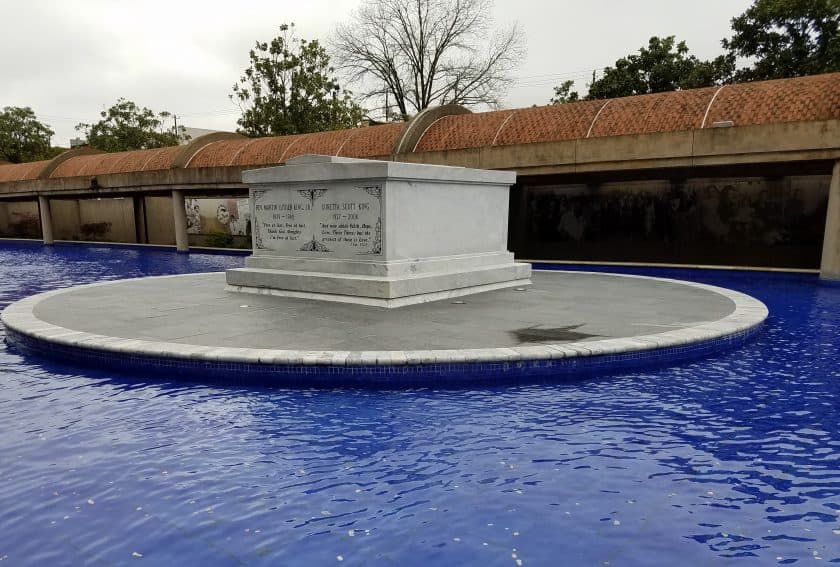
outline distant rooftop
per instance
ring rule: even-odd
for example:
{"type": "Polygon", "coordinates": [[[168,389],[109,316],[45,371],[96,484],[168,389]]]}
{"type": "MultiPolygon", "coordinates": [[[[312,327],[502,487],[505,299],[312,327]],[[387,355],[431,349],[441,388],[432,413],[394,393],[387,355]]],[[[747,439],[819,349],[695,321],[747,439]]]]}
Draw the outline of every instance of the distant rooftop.
{"type": "Polygon", "coordinates": [[[220,130],[194,127],[186,126],[184,128],[185,132],[188,137],[186,141],[182,142],[182,145],[188,143],[190,141],[202,136],[205,135],[218,132],[224,132],[220,130]]]}

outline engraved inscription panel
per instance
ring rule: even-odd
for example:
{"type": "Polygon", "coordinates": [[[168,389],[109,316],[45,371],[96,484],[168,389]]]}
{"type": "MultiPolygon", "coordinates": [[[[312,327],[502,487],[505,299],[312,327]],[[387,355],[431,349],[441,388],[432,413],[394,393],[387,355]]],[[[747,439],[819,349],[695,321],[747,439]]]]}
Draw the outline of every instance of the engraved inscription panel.
{"type": "Polygon", "coordinates": [[[287,187],[264,190],[254,190],[252,194],[254,243],[257,250],[269,250],[291,256],[350,258],[362,255],[380,255],[382,250],[382,185],[342,185],[287,187]]]}

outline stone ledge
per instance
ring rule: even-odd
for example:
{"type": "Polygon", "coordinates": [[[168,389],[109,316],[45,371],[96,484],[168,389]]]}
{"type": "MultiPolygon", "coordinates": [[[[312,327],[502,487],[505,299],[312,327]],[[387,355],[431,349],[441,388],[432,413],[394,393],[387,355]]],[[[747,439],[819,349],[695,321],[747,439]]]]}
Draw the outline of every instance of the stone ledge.
{"type": "MultiPolygon", "coordinates": [[[[348,351],[340,350],[298,350],[246,348],[189,344],[116,337],[76,330],[55,325],[36,316],[34,311],[43,301],[82,289],[125,284],[129,282],[194,276],[167,276],[99,283],[48,292],[26,298],[8,306],[0,317],[9,331],[12,343],[16,334],[44,343],[123,356],[134,356],[187,361],[193,360],[275,366],[290,365],[315,366],[370,366],[391,367],[404,365],[500,362],[517,362],[579,358],[632,353],[646,353],[740,336],[757,328],[768,316],[767,308],[760,301],[739,292],[713,286],[662,278],[598,273],[593,275],[656,282],[666,282],[722,295],[733,302],[734,308],[730,314],[720,319],[659,333],[598,340],[543,344],[512,347],[389,351],[377,350],[348,351]]],[[[559,277],[566,272],[543,272],[550,277],[559,277]]],[[[573,272],[579,275],[587,272],[573,272]]]]}
{"type": "Polygon", "coordinates": [[[240,291],[252,293],[259,289],[271,290],[273,295],[337,301],[334,296],[345,296],[344,301],[374,306],[369,300],[403,300],[401,304],[406,305],[428,301],[422,297],[431,294],[442,294],[438,298],[452,297],[485,291],[484,286],[512,287],[530,284],[531,265],[511,263],[497,266],[485,266],[453,272],[444,272],[398,277],[384,277],[255,268],[237,268],[226,271],[227,291],[240,291]]]}

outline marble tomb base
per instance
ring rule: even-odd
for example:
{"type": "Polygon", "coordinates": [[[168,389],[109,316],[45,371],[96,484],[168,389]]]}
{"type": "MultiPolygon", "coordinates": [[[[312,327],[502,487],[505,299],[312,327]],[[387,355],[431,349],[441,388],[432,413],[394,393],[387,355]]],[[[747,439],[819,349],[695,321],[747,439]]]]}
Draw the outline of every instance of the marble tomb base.
{"type": "Polygon", "coordinates": [[[741,344],[757,332],[768,311],[761,302],[737,292],[707,285],[655,278],[580,272],[535,271],[531,287],[501,289],[453,299],[412,305],[396,309],[284,297],[248,295],[223,291],[224,273],[154,277],[94,284],[39,294],[11,304],[2,314],[8,342],[25,352],[98,367],[197,380],[312,386],[365,385],[458,385],[494,381],[513,382],[614,370],[701,357],[741,344]]]}
{"type": "Polygon", "coordinates": [[[227,271],[227,291],[234,291],[372,305],[390,308],[450,298],[507,287],[529,285],[530,264],[516,263],[507,248],[507,230],[509,190],[516,173],[440,166],[310,155],[289,160],[286,165],[243,172],[243,182],[249,186],[252,215],[253,255],[246,260],[246,267],[227,271]]]}

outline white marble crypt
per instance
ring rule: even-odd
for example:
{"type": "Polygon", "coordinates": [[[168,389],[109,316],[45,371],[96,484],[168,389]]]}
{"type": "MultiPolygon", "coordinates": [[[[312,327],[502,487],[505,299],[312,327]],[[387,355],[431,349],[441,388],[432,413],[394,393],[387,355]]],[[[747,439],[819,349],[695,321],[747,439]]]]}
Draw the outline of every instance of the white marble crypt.
{"type": "Polygon", "coordinates": [[[385,307],[398,307],[530,283],[531,264],[515,263],[507,247],[508,203],[510,186],[515,182],[516,173],[386,161],[308,155],[289,160],[285,165],[243,172],[243,182],[249,186],[252,225],[253,255],[246,259],[246,267],[226,271],[227,291],[258,293],[364,304],[385,307]]]}

